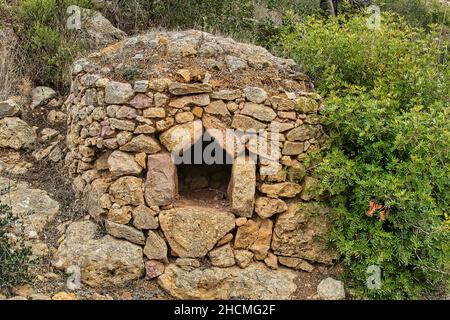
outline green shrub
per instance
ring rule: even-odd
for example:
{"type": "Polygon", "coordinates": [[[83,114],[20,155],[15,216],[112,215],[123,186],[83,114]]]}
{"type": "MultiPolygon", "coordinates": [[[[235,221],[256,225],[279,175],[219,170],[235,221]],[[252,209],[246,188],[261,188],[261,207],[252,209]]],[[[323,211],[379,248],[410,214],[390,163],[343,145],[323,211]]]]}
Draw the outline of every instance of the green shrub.
{"type": "Polygon", "coordinates": [[[13,215],[9,206],[0,204],[0,290],[9,290],[18,285],[31,282],[32,278],[29,272],[28,268],[30,264],[31,249],[29,247],[25,247],[20,239],[13,244],[11,242],[9,234],[18,227],[19,223],[18,218],[13,215]]]}
{"type": "Polygon", "coordinates": [[[374,3],[380,6],[382,10],[386,10],[394,12],[405,18],[408,23],[416,27],[428,28],[429,25],[435,23],[444,23],[447,27],[450,26],[450,18],[449,14],[445,12],[449,8],[446,8],[447,5],[438,0],[375,0],[374,3]]]}
{"type": "Polygon", "coordinates": [[[23,60],[27,61],[27,75],[35,84],[51,86],[64,92],[67,88],[69,83],[69,69],[70,65],[76,56],[85,49],[85,44],[80,40],[76,31],[70,30],[66,30],[67,9],[70,5],[75,4],[83,7],[90,8],[90,0],[19,0],[16,7],[14,7],[14,16],[16,20],[14,26],[16,33],[19,37],[19,43],[23,60]]]}
{"type": "Polygon", "coordinates": [[[269,10],[276,10],[280,16],[289,19],[293,16],[304,18],[309,15],[321,13],[318,0],[306,0],[300,1],[292,0],[183,0],[149,1],[145,0],[120,1],[116,7],[105,6],[103,13],[119,28],[128,33],[147,30],[153,27],[161,27],[167,29],[198,29],[209,32],[231,36],[237,40],[256,43],[270,47],[272,37],[278,35],[279,28],[278,24],[273,22],[270,18],[259,17],[255,14],[257,6],[265,6],[269,10]]]}
{"type": "Polygon", "coordinates": [[[414,29],[396,16],[383,13],[380,30],[371,30],[366,27],[367,16],[361,15],[345,18],[323,20],[311,18],[285,30],[280,40],[282,52],[294,58],[315,81],[319,91],[325,98],[324,124],[329,135],[328,149],[310,159],[315,161],[321,157],[321,162],[316,171],[321,177],[322,192],[327,195],[326,200],[335,210],[331,241],[341,255],[347,267],[349,284],[353,286],[358,297],[383,298],[415,298],[429,292],[444,290],[449,279],[450,259],[448,217],[450,198],[450,143],[449,74],[447,50],[448,40],[442,37],[439,28],[431,27],[430,33],[414,29]],[[381,289],[367,289],[367,267],[376,264],[382,269],[381,289]],[[372,212],[368,211],[371,204],[381,204],[379,209],[372,212]]]}

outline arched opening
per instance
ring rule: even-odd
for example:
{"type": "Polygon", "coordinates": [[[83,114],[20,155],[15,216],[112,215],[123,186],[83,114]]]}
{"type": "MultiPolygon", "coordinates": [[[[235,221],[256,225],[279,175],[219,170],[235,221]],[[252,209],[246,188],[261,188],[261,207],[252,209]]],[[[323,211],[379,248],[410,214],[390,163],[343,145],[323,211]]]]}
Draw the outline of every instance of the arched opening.
{"type": "Polygon", "coordinates": [[[190,148],[184,151],[182,155],[178,156],[175,162],[177,163],[178,189],[179,196],[176,201],[175,205],[196,205],[220,208],[224,208],[228,207],[227,191],[231,176],[233,158],[209,135],[207,130],[190,148]]]}

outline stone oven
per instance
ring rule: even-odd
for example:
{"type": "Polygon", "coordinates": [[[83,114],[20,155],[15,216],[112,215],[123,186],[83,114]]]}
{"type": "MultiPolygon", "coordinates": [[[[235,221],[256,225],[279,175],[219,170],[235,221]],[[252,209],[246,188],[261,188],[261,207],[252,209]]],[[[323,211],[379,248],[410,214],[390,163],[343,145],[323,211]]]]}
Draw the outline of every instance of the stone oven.
{"type": "Polygon", "coordinates": [[[280,265],[298,270],[311,271],[315,263],[331,263],[333,256],[326,248],[324,237],[327,230],[326,213],[314,200],[310,191],[318,181],[308,175],[302,162],[306,153],[320,149],[325,138],[319,119],[321,100],[312,90],[310,79],[300,72],[293,61],[274,57],[263,48],[239,43],[198,31],[150,33],[126,39],[75,62],[72,69],[72,83],[70,95],[65,104],[68,110],[68,153],[65,162],[72,176],[75,190],[81,195],[90,217],[105,226],[107,234],[142,247],[148,275],[158,276],[166,269],[159,278],[163,287],[169,287],[168,280],[178,269],[193,270],[205,263],[222,268],[237,266],[243,269],[258,261],[264,261],[271,269],[280,265]]]}

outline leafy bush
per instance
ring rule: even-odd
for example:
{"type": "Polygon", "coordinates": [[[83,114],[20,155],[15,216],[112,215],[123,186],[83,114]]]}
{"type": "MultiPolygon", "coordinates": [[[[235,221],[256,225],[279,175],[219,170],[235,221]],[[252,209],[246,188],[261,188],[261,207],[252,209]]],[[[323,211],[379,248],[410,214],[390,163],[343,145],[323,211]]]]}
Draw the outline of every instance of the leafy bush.
{"type": "Polygon", "coordinates": [[[297,60],[316,82],[319,91],[325,98],[324,122],[329,135],[329,148],[309,160],[322,160],[316,170],[321,177],[322,192],[327,195],[326,200],[335,210],[331,240],[346,264],[350,283],[359,297],[382,298],[414,298],[444,288],[449,279],[450,259],[448,217],[450,198],[450,132],[448,95],[449,91],[448,39],[444,38],[437,26],[431,27],[430,33],[412,28],[399,17],[383,13],[380,30],[371,30],[366,27],[367,16],[359,14],[352,17],[323,20],[313,18],[285,29],[280,41],[282,52],[297,60]],[[376,264],[382,271],[382,284],[380,289],[367,289],[367,267],[376,264]]]}
{"type": "Polygon", "coordinates": [[[272,37],[278,34],[278,23],[274,22],[270,12],[276,12],[279,19],[288,18],[294,16],[301,18],[321,12],[318,0],[305,0],[301,1],[293,0],[169,0],[161,1],[131,0],[118,2],[116,6],[108,5],[104,7],[103,12],[117,27],[129,33],[146,30],[153,27],[162,27],[168,29],[198,29],[213,33],[228,35],[238,40],[257,43],[263,45],[268,46],[272,37]]]}
{"type": "Polygon", "coordinates": [[[13,215],[9,206],[0,203],[0,290],[9,290],[18,285],[31,282],[32,278],[28,271],[28,267],[30,264],[31,249],[24,246],[20,239],[14,243],[12,243],[10,235],[13,230],[17,228],[19,223],[18,218],[13,215]]]}
{"type": "Polygon", "coordinates": [[[450,26],[450,18],[449,14],[445,12],[447,4],[443,4],[442,1],[436,0],[377,0],[373,2],[380,6],[382,10],[386,10],[394,12],[405,18],[408,23],[416,27],[428,28],[429,25],[435,23],[444,23],[447,27],[450,26]]]}
{"type": "Polygon", "coordinates": [[[12,10],[15,19],[14,28],[16,33],[20,39],[19,43],[22,55],[27,62],[33,62],[27,64],[27,73],[30,79],[37,84],[51,86],[64,91],[68,87],[69,66],[77,55],[85,49],[85,44],[81,42],[74,31],[65,29],[67,16],[66,9],[73,4],[88,8],[90,7],[90,0],[20,0],[12,10]]]}

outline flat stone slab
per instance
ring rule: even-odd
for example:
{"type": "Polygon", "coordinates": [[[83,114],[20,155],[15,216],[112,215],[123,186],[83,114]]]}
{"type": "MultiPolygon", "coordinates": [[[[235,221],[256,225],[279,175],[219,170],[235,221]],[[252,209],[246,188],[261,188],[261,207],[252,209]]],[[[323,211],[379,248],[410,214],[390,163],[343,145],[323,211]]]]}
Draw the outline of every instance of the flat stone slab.
{"type": "Polygon", "coordinates": [[[166,267],[164,274],[157,279],[162,288],[174,297],[180,299],[199,299],[203,300],[208,299],[232,299],[285,300],[290,298],[297,288],[294,282],[296,278],[295,272],[282,268],[275,270],[271,270],[262,263],[253,263],[244,269],[235,266],[226,268],[214,267],[203,269],[195,269],[191,271],[187,271],[182,269],[175,264],[171,264],[166,267]]]}
{"type": "Polygon", "coordinates": [[[161,211],[159,215],[160,225],[169,244],[174,254],[182,258],[191,258],[204,257],[214,246],[218,241],[235,227],[235,219],[234,215],[228,212],[210,208],[198,207],[184,207],[161,211]]]}
{"type": "Polygon", "coordinates": [[[47,222],[51,221],[59,211],[60,204],[51,198],[44,190],[34,188],[25,182],[10,180],[6,178],[0,177],[0,183],[1,189],[5,188],[3,195],[0,195],[0,203],[10,205],[12,212],[23,220],[24,231],[26,237],[30,236],[30,233],[38,233],[42,231],[47,222]],[[7,192],[8,187],[10,185],[9,192],[7,192]]]}
{"type": "Polygon", "coordinates": [[[98,238],[96,236],[99,231],[99,226],[95,223],[91,221],[77,221],[69,225],[66,231],[65,239],[59,247],[53,258],[53,266],[61,270],[66,271],[68,267],[73,266],[79,267],[81,272],[81,281],[93,287],[102,287],[123,285],[129,281],[138,279],[144,274],[144,267],[143,252],[141,247],[124,240],[119,240],[108,235],[98,238]]]}

